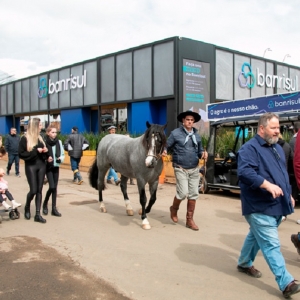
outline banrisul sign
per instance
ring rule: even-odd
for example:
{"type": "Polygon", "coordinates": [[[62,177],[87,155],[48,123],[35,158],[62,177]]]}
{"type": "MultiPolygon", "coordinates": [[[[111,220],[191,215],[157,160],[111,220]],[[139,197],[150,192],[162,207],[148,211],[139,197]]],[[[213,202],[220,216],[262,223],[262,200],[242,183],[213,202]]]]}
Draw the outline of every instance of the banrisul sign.
{"type": "Polygon", "coordinates": [[[38,97],[41,98],[47,97],[48,94],[58,93],[64,91],[68,91],[66,90],[81,88],[86,87],[87,77],[87,73],[85,69],[83,75],[79,76],[74,76],[71,74],[69,78],[59,80],[54,82],[50,79],[47,85],[47,81],[45,78],[41,78],[39,82],[38,97]]]}
{"type": "Polygon", "coordinates": [[[262,87],[267,86],[265,87],[273,88],[277,87],[279,89],[283,89],[289,91],[298,91],[298,77],[297,75],[292,78],[288,78],[284,73],[282,76],[266,74],[262,73],[258,67],[256,70],[252,70],[252,66],[248,63],[244,63],[241,68],[241,71],[238,76],[238,80],[240,87],[252,89],[256,86],[262,87]]]}

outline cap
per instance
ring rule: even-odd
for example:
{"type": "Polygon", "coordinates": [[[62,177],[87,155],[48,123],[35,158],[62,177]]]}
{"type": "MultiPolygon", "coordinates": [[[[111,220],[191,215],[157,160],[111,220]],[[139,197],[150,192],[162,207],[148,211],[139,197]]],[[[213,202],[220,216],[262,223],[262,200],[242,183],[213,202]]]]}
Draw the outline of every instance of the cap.
{"type": "Polygon", "coordinates": [[[118,127],[116,127],[112,125],[113,126],[108,127],[107,130],[116,129],[118,127]]]}
{"type": "Polygon", "coordinates": [[[78,128],[79,127],[75,126],[71,128],[73,129],[71,130],[78,131],[78,128]]]}

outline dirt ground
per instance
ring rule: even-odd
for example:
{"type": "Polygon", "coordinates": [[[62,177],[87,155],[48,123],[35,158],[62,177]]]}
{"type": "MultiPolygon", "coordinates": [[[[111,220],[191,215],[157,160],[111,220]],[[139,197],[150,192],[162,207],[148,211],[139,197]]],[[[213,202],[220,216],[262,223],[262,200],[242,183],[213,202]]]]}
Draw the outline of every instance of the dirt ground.
{"type": "Polygon", "coordinates": [[[3,238],[0,239],[0,248],[1,276],[0,299],[5,299],[9,300],[18,299],[92,299],[125,300],[129,298],[122,295],[104,281],[88,273],[69,257],[61,255],[54,249],[43,244],[42,241],[36,238],[23,236],[15,236],[17,237],[3,238]]]}
{"type": "MultiPolygon", "coordinates": [[[[128,192],[135,214],[132,218],[126,215],[120,187],[109,185],[103,194],[108,213],[99,213],[98,193],[88,185],[87,173],[83,173],[84,182],[81,186],[72,183],[72,170],[60,169],[58,208],[63,217],[45,216],[47,223],[43,224],[24,219],[24,206],[28,185],[21,165],[21,179],[13,175],[7,176],[10,191],[18,202],[22,203],[20,219],[12,220],[0,207],[0,215],[2,219],[0,226],[0,264],[1,268],[0,299],[121,299],[144,300],[221,299],[225,300],[240,299],[246,300],[261,299],[281,299],[282,295],[261,253],[257,257],[255,265],[264,275],[258,280],[236,271],[236,264],[244,239],[248,231],[248,225],[242,217],[239,196],[234,194],[226,195],[220,192],[200,195],[196,206],[195,221],[200,228],[197,232],[185,228],[186,202],[182,203],[179,210],[179,221],[176,225],[170,221],[169,208],[175,193],[175,186],[171,184],[161,184],[158,188],[156,202],[148,216],[152,229],[146,230],[141,229],[141,220],[136,211],[140,208],[137,187],[129,185],[128,192]]],[[[279,228],[282,250],[289,272],[299,279],[300,258],[290,240],[290,235],[300,229],[296,222],[300,217],[300,212],[298,207],[279,228]]],[[[1,160],[0,167],[5,168],[6,162],[1,160]]],[[[31,210],[33,216],[35,207],[32,201],[31,210]]],[[[49,185],[45,185],[43,191],[44,195],[49,185]]],[[[294,299],[300,298],[297,294],[294,299]]]]}

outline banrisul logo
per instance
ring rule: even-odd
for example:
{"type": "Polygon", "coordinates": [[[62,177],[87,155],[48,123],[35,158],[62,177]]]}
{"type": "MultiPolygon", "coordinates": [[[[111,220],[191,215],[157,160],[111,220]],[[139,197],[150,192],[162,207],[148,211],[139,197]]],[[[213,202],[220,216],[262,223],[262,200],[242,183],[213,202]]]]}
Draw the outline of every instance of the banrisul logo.
{"type": "Polygon", "coordinates": [[[239,84],[241,88],[247,88],[251,89],[255,87],[255,86],[259,87],[263,87],[265,86],[269,88],[273,88],[277,87],[277,89],[283,89],[289,91],[298,91],[298,77],[296,74],[293,78],[289,78],[283,73],[282,76],[266,74],[260,72],[259,68],[256,68],[255,76],[249,63],[244,63],[239,74],[238,79],[239,84]]]}
{"type": "Polygon", "coordinates": [[[40,98],[45,98],[49,94],[57,93],[71,89],[86,87],[87,75],[86,69],[85,71],[84,69],[84,74],[80,76],[76,76],[70,75],[70,78],[59,80],[55,82],[53,82],[50,78],[47,86],[47,82],[45,78],[41,78],[39,83],[38,96],[40,98]]]}
{"type": "Polygon", "coordinates": [[[252,88],[255,86],[255,82],[256,82],[254,74],[252,73],[252,69],[250,64],[248,63],[244,63],[242,66],[241,71],[238,77],[239,84],[242,88],[246,88],[247,87],[251,89],[252,88]]]}
{"type": "Polygon", "coordinates": [[[43,98],[47,97],[48,93],[48,89],[46,80],[45,78],[41,78],[39,83],[38,96],[39,98],[43,98]]]}

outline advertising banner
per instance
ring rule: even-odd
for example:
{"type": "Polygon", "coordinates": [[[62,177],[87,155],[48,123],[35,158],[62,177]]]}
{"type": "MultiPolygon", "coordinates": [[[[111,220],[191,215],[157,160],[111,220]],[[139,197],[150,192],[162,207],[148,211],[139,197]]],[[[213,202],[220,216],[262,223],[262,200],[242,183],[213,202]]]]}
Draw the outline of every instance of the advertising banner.
{"type": "Polygon", "coordinates": [[[207,113],[209,121],[232,117],[246,116],[257,115],[263,114],[267,112],[271,112],[275,113],[289,111],[295,111],[300,110],[300,95],[299,91],[294,93],[290,93],[274,95],[260,97],[256,98],[241,100],[229,101],[217,103],[207,104],[207,113]]]}
{"type": "Polygon", "coordinates": [[[183,111],[191,110],[200,114],[202,119],[194,126],[201,132],[206,131],[205,127],[209,127],[204,124],[204,122],[208,122],[206,109],[206,105],[210,102],[210,64],[193,60],[183,59],[183,111]]]}

